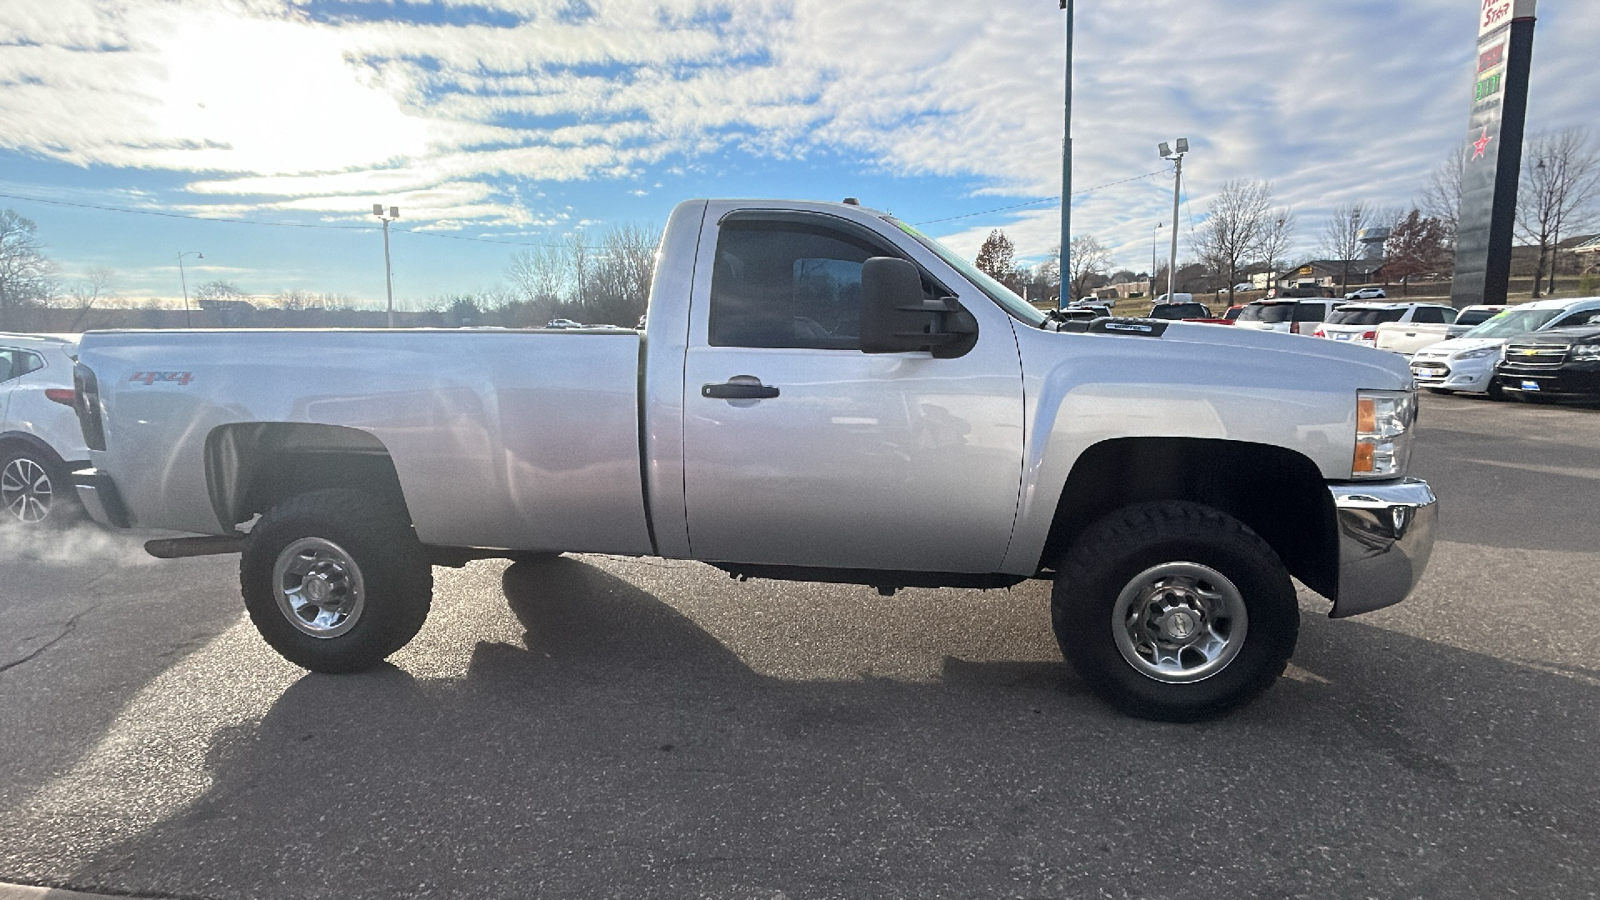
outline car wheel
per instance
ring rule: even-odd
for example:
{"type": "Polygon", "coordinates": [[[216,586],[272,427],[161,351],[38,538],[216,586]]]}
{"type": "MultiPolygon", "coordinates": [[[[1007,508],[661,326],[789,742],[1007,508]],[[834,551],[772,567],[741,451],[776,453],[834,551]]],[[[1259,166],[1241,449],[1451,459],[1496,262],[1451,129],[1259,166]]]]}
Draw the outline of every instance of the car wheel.
{"type": "Polygon", "coordinates": [[[1498,382],[1491,380],[1485,391],[1487,398],[1494,401],[1502,401],[1506,399],[1506,394],[1504,390],[1498,382]]]}
{"type": "Polygon", "coordinates": [[[1193,721],[1220,716],[1251,701],[1280,677],[1297,642],[1299,611],[1290,577],[1273,549],[1240,521],[1215,509],[1191,502],[1171,501],[1126,506],[1090,526],[1067,553],[1058,571],[1052,598],[1052,623],[1063,654],[1093,691],[1117,709],[1136,717],[1166,721],[1193,721]]]}
{"type": "Polygon", "coordinates": [[[240,565],[241,592],[250,617],[267,643],[287,659],[314,672],[343,673],[369,669],[406,644],[422,627],[431,606],[432,569],[401,504],[351,489],[327,489],[295,496],[270,509],[253,527],[242,553],[240,565]]]}
{"type": "Polygon", "coordinates": [[[30,526],[67,525],[81,516],[81,507],[73,493],[63,465],[51,455],[31,447],[23,447],[0,454],[0,506],[3,510],[4,521],[30,526]]]}

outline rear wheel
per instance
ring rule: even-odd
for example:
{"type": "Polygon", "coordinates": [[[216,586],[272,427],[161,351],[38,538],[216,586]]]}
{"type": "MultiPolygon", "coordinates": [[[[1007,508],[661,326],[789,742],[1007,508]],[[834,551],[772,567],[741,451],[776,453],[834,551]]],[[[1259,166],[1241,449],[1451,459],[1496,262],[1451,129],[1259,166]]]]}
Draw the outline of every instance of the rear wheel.
{"type": "Polygon", "coordinates": [[[368,669],[405,645],[420,629],[431,607],[432,569],[401,504],[349,489],[330,489],[301,494],[272,508],[255,524],[242,552],[240,567],[241,590],[249,615],[267,643],[290,661],[311,670],[333,674],[368,669]]]}
{"type": "Polygon", "coordinates": [[[52,454],[33,447],[23,446],[0,453],[0,508],[3,521],[30,526],[41,526],[67,524],[79,518],[81,509],[74,495],[63,463],[52,454]]]}
{"type": "Polygon", "coordinates": [[[1239,521],[1212,508],[1190,502],[1170,501],[1128,506],[1091,525],[1069,551],[1058,571],[1052,599],[1053,626],[1064,656],[1097,694],[1120,710],[1137,717],[1169,721],[1192,721],[1219,716],[1248,702],[1271,685],[1283,671],[1298,639],[1298,608],[1289,575],[1270,546],[1239,521]]]}

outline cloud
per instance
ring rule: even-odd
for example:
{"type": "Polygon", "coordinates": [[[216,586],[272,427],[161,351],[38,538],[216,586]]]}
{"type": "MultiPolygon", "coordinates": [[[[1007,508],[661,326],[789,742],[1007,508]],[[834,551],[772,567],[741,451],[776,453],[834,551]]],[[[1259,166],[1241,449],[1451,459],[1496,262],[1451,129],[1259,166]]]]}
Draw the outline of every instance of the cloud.
{"type": "MultiPolygon", "coordinates": [[[[402,198],[417,214],[455,223],[518,225],[550,215],[523,209],[529,183],[638,180],[694,170],[733,152],[782,163],[825,152],[876,177],[938,179],[979,208],[1059,193],[1065,16],[1050,3],[926,4],[808,0],[788,2],[490,0],[428,4],[350,3],[334,18],[289,2],[213,0],[176,5],[148,0],[24,0],[0,6],[0,148],[72,164],[186,173],[188,202],[360,216],[364,197],[402,198]]],[[[1182,135],[1191,139],[1181,230],[1186,235],[1225,180],[1269,180],[1310,232],[1335,205],[1360,200],[1394,206],[1407,201],[1465,132],[1474,26],[1470,9],[1453,0],[1313,4],[1276,0],[1206,3],[1126,0],[1077,6],[1073,109],[1074,188],[1110,185],[1160,168],[1155,143],[1182,135]]],[[[1535,42],[1534,127],[1581,124],[1589,117],[1595,77],[1585,61],[1600,34],[1600,17],[1548,2],[1535,42]]],[[[1074,198],[1074,228],[1114,247],[1120,263],[1143,269],[1153,226],[1170,216],[1170,179],[1152,178],[1109,186],[1074,198]]],[[[1041,255],[1059,240],[1059,212],[1047,204],[957,224],[950,243],[970,254],[992,227],[1005,227],[1024,255],[1041,255]]]]}

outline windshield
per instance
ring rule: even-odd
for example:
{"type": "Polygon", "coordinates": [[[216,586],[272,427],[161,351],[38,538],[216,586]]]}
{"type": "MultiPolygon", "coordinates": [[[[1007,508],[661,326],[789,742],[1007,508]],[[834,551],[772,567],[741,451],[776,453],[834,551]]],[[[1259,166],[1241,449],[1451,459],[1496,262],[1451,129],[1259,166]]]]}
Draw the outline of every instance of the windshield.
{"type": "Polygon", "coordinates": [[[1333,312],[1327,319],[1327,325],[1349,325],[1368,326],[1382,323],[1399,321],[1404,315],[1405,309],[1341,309],[1333,312]]]}
{"type": "Polygon", "coordinates": [[[1238,316],[1237,321],[1257,321],[1267,323],[1276,323],[1290,321],[1296,304],[1291,303],[1273,304],[1257,304],[1253,303],[1243,307],[1238,316]]]}
{"type": "Polygon", "coordinates": [[[888,221],[916,240],[946,263],[959,272],[999,305],[1017,318],[1036,327],[1041,326],[1047,319],[1046,314],[976,267],[935,240],[922,234],[911,226],[892,218],[886,217],[888,221]]]}
{"type": "Polygon", "coordinates": [[[1185,318],[1206,318],[1210,316],[1209,310],[1203,305],[1198,303],[1176,303],[1172,304],[1158,304],[1153,307],[1150,316],[1159,319],[1177,320],[1185,318]]]}
{"type": "Polygon", "coordinates": [[[1512,309],[1501,313],[1464,333],[1460,339],[1481,338],[1508,338],[1538,329],[1561,313],[1561,309],[1512,309]]]}
{"type": "Polygon", "coordinates": [[[1494,310],[1483,309],[1485,310],[1469,310],[1462,312],[1455,322],[1456,325],[1473,326],[1483,323],[1498,313],[1494,310]]]}

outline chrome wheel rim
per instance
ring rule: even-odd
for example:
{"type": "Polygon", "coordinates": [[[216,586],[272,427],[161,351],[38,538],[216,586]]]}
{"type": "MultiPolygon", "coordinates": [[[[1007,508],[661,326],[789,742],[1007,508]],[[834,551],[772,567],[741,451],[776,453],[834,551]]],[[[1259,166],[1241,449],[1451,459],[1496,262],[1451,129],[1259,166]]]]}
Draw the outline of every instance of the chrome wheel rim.
{"type": "Polygon", "coordinates": [[[278,607],[287,620],[300,632],[316,638],[335,638],[347,632],[356,625],[364,607],[365,598],[364,583],[359,567],[348,552],[334,542],[321,538],[310,537],[297,540],[281,550],[274,567],[272,584],[278,607]]]}
{"type": "Polygon", "coordinates": [[[1248,617],[1243,597],[1231,580],[1212,568],[1193,562],[1172,562],[1146,569],[1131,580],[1119,595],[1113,609],[1112,627],[1118,648],[1128,665],[1151,679],[1168,683],[1191,683],[1208,678],[1225,668],[1239,653],[1248,632],[1248,617]]]}
{"type": "Polygon", "coordinates": [[[53,487],[47,471],[35,460],[25,457],[18,457],[11,460],[0,472],[0,499],[9,515],[24,523],[36,523],[48,517],[53,502],[53,487]]]}

